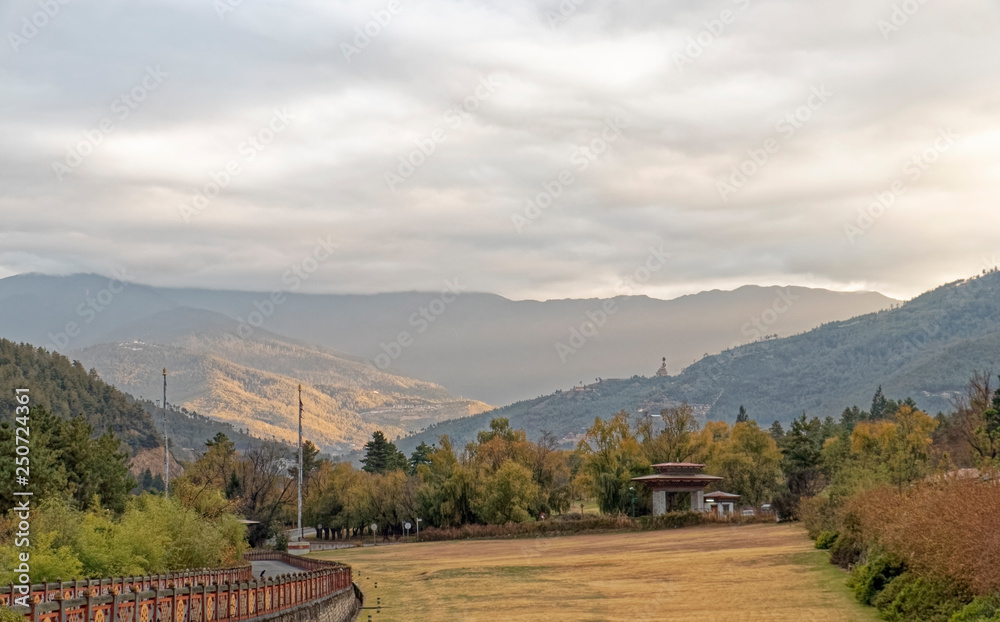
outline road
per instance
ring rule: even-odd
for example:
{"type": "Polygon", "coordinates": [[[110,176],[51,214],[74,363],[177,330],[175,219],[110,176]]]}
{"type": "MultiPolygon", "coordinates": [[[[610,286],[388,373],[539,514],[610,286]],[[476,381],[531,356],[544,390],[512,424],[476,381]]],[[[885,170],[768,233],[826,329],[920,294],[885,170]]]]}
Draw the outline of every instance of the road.
{"type": "Polygon", "coordinates": [[[264,577],[265,579],[274,577],[281,574],[304,572],[302,569],[283,562],[270,560],[263,560],[261,561],[253,561],[252,564],[254,577],[259,578],[262,571],[265,572],[264,577]]]}

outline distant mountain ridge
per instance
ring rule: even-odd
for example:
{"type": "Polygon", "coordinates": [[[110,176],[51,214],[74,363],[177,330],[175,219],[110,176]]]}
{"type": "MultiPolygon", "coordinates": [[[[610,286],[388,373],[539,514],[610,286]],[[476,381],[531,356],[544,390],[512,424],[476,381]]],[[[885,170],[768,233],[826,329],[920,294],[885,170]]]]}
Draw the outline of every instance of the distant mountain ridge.
{"type": "Polygon", "coordinates": [[[261,331],[244,340],[223,329],[226,317],[204,310],[180,308],[161,312],[109,334],[123,340],[87,347],[70,353],[124,390],[141,396],[158,395],[161,367],[168,370],[169,400],[262,437],[294,443],[297,437],[297,389],[302,384],[304,405],[303,434],[325,451],[342,452],[365,443],[377,428],[393,438],[437,422],[477,413],[490,408],[484,403],[454,398],[439,385],[382,372],[363,360],[261,331]]]}
{"type": "Polygon", "coordinates": [[[806,411],[810,416],[838,416],[845,408],[855,404],[866,408],[879,384],[888,396],[898,398],[913,397],[920,407],[932,413],[949,410],[951,402],[976,370],[1000,370],[1000,272],[995,270],[981,276],[944,285],[894,309],[829,323],[799,335],[767,340],[732,348],[694,363],[676,375],[604,380],[515,403],[465,420],[445,423],[396,443],[407,452],[423,440],[431,444],[443,433],[459,444],[472,439],[494,417],[508,417],[513,426],[526,429],[532,438],[546,429],[570,441],[598,417],[607,417],[622,409],[639,416],[657,414],[662,407],[688,401],[703,420],[734,420],[740,405],[745,405],[751,416],[766,425],[775,420],[785,423],[806,411]]]}
{"type": "Polygon", "coordinates": [[[274,334],[260,327],[245,337],[237,336],[232,319],[207,309],[187,307],[153,288],[88,274],[68,277],[24,276],[0,280],[0,330],[16,338],[44,343],[93,368],[110,383],[141,398],[157,400],[162,390],[162,368],[168,368],[168,401],[244,430],[255,436],[291,442],[297,437],[297,389],[303,384],[304,413],[303,424],[305,435],[325,451],[340,452],[364,444],[379,427],[392,438],[443,420],[467,416],[490,408],[486,403],[454,397],[442,386],[378,369],[359,357],[274,334]]]}
{"type": "Polygon", "coordinates": [[[408,292],[371,295],[327,295],[281,294],[276,304],[267,293],[158,288],[130,283],[105,306],[95,297],[113,284],[109,279],[87,275],[60,277],[22,275],[0,280],[0,313],[12,318],[0,328],[6,336],[42,344],[51,343],[63,352],[126,339],[119,329],[166,311],[187,307],[221,313],[216,328],[237,336],[251,336],[261,332],[328,348],[376,365],[383,371],[421,379],[446,387],[451,393],[495,404],[509,403],[599,377],[622,377],[653,372],[664,356],[671,371],[675,373],[707,354],[772,334],[785,336],[809,330],[823,323],[889,308],[899,302],[874,292],[837,292],[797,287],[744,287],[728,293],[716,290],[665,301],[641,296],[624,296],[606,300],[512,301],[499,296],[442,287],[442,292],[408,292]],[[79,323],[77,336],[70,336],[65,328],[69,321],[79,323]],[[605,314],[600,327],[587,324],[605,314]],[[613,313],[604,312],[605,304],[613,304],[613,313]]]}

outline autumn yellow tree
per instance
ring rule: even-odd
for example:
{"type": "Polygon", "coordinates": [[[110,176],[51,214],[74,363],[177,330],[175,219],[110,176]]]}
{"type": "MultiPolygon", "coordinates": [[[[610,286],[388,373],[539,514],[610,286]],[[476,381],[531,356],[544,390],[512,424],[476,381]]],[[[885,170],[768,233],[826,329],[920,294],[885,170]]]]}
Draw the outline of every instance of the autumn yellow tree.
{"type": "Polygon", "coordinates": [[[939,423],[924,412],[904,403],[899,407],[891,420],[860,422],[853,430],[851,436],[851,452],[861,465],[873,471],[883,473],[888,481],[900,489],[906,484],[926,476],[931,468],[930,461],[931,434],[939,423]]]}

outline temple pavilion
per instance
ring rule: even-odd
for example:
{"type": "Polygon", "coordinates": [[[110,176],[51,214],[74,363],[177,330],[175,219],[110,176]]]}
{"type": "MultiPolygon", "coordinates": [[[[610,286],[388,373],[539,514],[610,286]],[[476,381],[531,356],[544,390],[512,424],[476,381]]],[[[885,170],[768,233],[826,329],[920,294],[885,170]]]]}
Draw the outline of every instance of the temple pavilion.
{"type": "Polygon", "coordinates": [[[708,475],[701,472],[705,465],[693,463],[663,463],[653,465],[654,474],[633,478],[631,480],[648,486],[652,492],[652,507],[654,516],[662,515],[677,505],[676,495],[689,495],[691,511],[706,512],[705,495],[704,490],[708,485],[721,481],[722,477],[708,475]]]}

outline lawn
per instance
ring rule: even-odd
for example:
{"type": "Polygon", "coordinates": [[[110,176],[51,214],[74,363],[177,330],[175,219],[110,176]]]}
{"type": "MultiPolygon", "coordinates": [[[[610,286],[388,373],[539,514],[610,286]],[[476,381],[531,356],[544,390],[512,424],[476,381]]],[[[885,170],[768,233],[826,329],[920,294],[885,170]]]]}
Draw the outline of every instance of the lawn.
{"type": "Polygon", "coordinates": [[[392,545],[331,551],[316,556],[344,562],[355,567],[355,579],[366,594],[366,606],[384,605],[380,612],[366,609],[358,619],[383,622],[464,621],[526,621],[647,620],[683,622],[716,620],[729,622],[774,621],[805,622],[819,621],[866,622],[878,620],[874,610],[857,604],[844,584],[846,574],[829,564],[825,552],[815,550],[800,525],[755,525],[737,527],[713,526],[664,531],[572,536],[540,539],[468,541],[392,545]]]}

